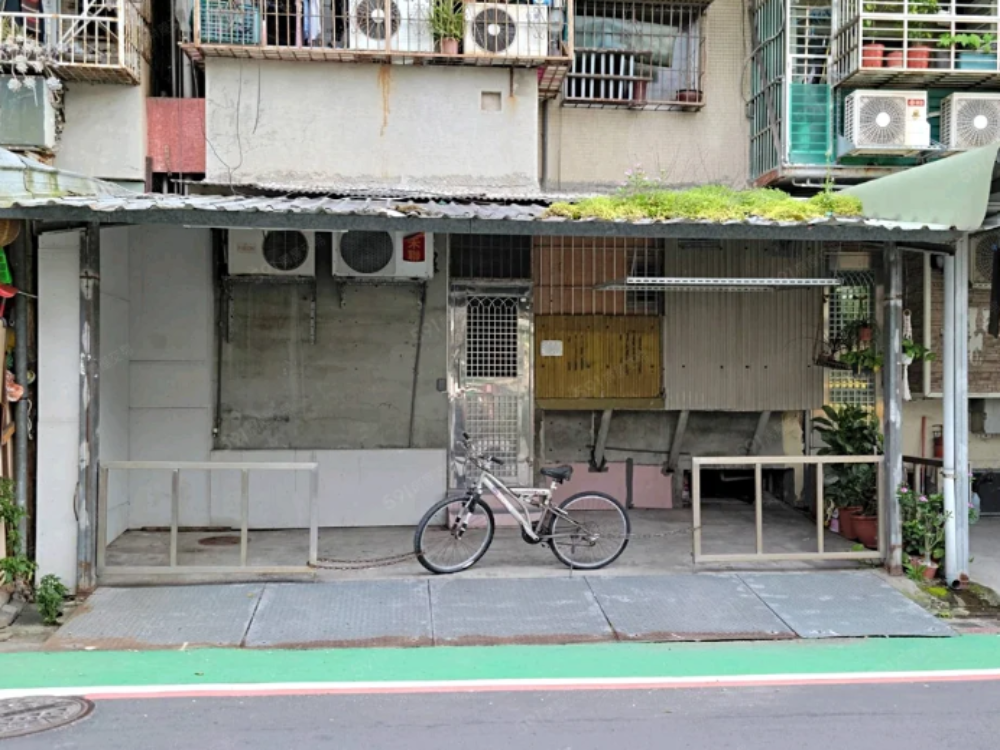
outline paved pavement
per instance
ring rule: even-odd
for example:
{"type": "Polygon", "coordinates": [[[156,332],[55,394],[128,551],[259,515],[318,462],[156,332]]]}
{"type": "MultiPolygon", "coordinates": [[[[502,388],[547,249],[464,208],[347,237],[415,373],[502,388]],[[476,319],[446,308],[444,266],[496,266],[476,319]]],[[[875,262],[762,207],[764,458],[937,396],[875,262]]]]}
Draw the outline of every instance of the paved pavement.
{"type": "Polygon", "coordinates": [[[572,576],[542,579],[469,579],[458,576],[417,581],[359,581],[304,584],[247,584],[98,590],[46,644],[49,650],[102,649],[162,649],[208,647],[264,648],[530,644],[566,644],[621,640],[664,641],[768,640],[879,636],[952,636],[953,631],[871,572],[837,572],[713,574],[618,577],[572,576]]]}
{"type": "Polygon", "coordinates": [[[90,716],[69,727],[3,742],[4,750],[172,750],[179,748],[271,750],[275,747],[437,750],[506,750],[523,747],[583,750],[625,747],[635,750],[671,748],[740,748],[744,750],[909,750],[913,748],[960,747],[964,750],[994,750],[1000,731],[1000,682],[951,682],[932,685],[900,684],[644,691],[454,693],[450,694],[171,699],[100,701],[90,716]]]}

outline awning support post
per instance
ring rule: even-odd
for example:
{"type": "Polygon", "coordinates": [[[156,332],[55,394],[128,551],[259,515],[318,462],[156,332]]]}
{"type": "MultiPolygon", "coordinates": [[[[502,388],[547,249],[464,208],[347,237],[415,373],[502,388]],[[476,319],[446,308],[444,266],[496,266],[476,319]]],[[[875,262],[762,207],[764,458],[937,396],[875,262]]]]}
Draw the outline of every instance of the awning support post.
{"type": "Polygon", "coordinates": [[[883,373],[884,400],[885,404],[883,429],[885,470],[882,474],[885,484],[881,491],[886,505],[881,516],[886,526],[883,538],[887,541],[885,564],[890,575],[900,575],[902,571],[902,525],[899,504],[896,489],[903,484],[902,441],[902,407],[903,395],[902,372],[902,268],[901,253],[894,242],[886,246],[884,253],[884,267],[886,280],[884,342],[885,359],[883,373]]]}

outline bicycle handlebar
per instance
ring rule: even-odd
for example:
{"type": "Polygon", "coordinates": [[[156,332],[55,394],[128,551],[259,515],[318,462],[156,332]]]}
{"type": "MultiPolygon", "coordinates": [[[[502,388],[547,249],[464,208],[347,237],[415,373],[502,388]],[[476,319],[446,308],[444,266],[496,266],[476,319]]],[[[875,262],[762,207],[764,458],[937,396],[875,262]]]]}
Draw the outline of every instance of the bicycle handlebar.
{"type": "Polygon", "coordinates": [[[470,447],[471,437],[467,432],[463,432],[463,442],[470,459],[484,461],[500,466],[504,466],[504,461],[494,456],[489,456],[482,454],[478,454],[472,453],[470,447]]]}

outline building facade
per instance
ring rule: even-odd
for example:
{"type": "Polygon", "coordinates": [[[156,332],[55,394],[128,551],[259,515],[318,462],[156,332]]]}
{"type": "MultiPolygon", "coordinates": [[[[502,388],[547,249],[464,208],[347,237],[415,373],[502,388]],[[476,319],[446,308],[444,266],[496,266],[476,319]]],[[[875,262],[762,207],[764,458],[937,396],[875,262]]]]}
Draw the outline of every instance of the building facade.
{"type": "MultiPolygon", "coordinates": [[[[292,209],[255,228],[227,227],[224,217],[100,228],[100,438],[96,461],[318,461],[322,527],[410,526],[443,494],[466,481],[454,454],[456,436],[468,430],[505,458],[504,479],[530,484],[543,464],[571,463],[580,469],[574,481],[635,489],[638,507],[681,507],[691,456],[810,453],[809,416],[827,402],[879,407],[878,378],[826,370],[817,353],[849,321],[880,314],[881,250],[850,242],[749,238],[717,239],[397,230],[396,225],[316,231],[299,229],[292,209]],[[835,292],[808,287],[776,295],[651,293],[614,287],[628,277],[840,279],[835,292]]],[[[934,154],[907,144],[887,154],[861,144],[843,153],[847,83],[890,89],[921,74],[911,51],[900,74],[853,69],[844,29],[831,30],[831,3],[628,0],[468,3],[426,0],[182,0],[160,7],[141,0],[117,0],[88,15],[89,4],[65,2],[50,15],[4,10],[5,29],[39,50],[52,91],[5,88],[19,126],[2,123],[0,142],[63,169],[111,182],[128,191],[184,196],[245,196],[248,203],[281,196],[309,205],[331,197],[374,202],[438,202],[459,213],[464,202],[489,201],[499,217],[556,195],[599,194],[648,180],[667,186],[768,184],[808,193],[831,181],[848,184],[919,164],[934,154]]],[[[37,455],[35,552],[43,570],[75,581],[78,567],[81,402],[79,395],[81,244],[92,230],[53,225],[37,236],[37,455]]],[[[172,485],[162,472],[139,470],[113,475],[107,493],[106,544],[129,532],[170,527],[172,485]]],[[[236,528],[241,522],[239,478],[195,470],[178,481],[180,524],[189,528],[236,528]]],[[[308,527],[310,491],[301,478],[256,479],[248,496],[254,529],[308,527]]],[[[934,306],[933,273],[920,256],[905,291],[934,306]]],[[[934,364],[926,388],[916,389],[905,420],[934,412],[934,364]]],[[[908,300],[917,334],[933,343],[935,322],[908,300]]],[[[798,470],[779,493],[798,503],[808,494],[798,470]]],[[[969,78],[954,54],[942,74],[950,84],[969,78]]],[[[993,339],[971,348],[987,371],[993,339]]],[[[980,72],[977,83],[1000,82],[1000,73],[980,72]]]]}

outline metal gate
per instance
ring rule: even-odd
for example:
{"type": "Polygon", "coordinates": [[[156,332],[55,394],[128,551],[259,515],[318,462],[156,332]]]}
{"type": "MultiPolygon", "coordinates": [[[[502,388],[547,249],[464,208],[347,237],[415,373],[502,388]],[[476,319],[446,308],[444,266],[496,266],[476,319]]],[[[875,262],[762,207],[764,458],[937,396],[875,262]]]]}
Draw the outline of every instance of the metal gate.
{"type": "Polygon", "coordinates": [[[532,479],[533,441],[531,320],[528,288],[453,289],[450,295],[449,355],[449,393],[452,434],[449,482],[451,488],[463,488],[477,479],[471,467],[467,471],[462,450],[456,451],[456,444],[465,431],[470,435],[476,448],[489,453],[504,461],[504,465],[495,468],[496,475],[515,485],[529,485],[532,479]]]}

